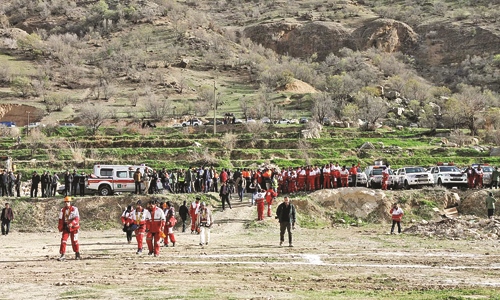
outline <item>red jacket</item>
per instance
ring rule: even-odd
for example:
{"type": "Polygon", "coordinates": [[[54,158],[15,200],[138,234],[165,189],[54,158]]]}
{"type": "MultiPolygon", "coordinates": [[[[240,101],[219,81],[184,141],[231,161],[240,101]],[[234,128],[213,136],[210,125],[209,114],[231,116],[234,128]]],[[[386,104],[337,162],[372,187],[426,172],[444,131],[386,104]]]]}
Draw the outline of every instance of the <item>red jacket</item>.
{"type": "Polygon", "coordinates": [[[265,198],[267,203],[270,204],[273,202],[273,198],[279,195],[278,194],[277,192],[276,192],[272,189],[268,189],[266,192],[265,198]]]}
{"type": "Polygon", "coordinates": [[[66,207],[66,206],[61,209],[61,210],[59,214],[59,218],[58,229],[61,233],[64,229],[70,232],[77,232],[80,227],[79,220],[79,212],[77,207],[73,206],[66,207]]]}
{"type": "Polygon", "coordinates": [[[404,214],[402,209],[398,207],[398,209],[395,209],[394,207],[392,208],[391,208],[390,212],[392,216],[392,220],[397,221],[401,221],[404,214]]]}
{"type": "Polygon", "coordinates": [[[153,233],[157,233],[163,231],[166,222],[165,215],[162,209],[155,206],[152,206],[151,211],[147,210],[146,211],[146,231],[149,231],[153,233]]]}

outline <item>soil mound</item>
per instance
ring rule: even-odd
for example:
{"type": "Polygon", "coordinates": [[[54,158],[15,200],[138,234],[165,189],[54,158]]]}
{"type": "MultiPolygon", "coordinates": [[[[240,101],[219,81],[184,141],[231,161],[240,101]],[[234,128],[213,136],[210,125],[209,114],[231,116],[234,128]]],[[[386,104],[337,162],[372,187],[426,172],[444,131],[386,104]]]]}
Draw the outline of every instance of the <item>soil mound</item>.
{"type": "Polygon", "coordinates": [[[309,84],[297,79],[294,79],[293,82],[289,83],[282,87],[277,89],[279,91],[289,92],[301,94],[310,93],[316,93],[317,91],[315,88],[310,85],[309,84]]]}
{"type": "Polygon", "coordinates": [[[436,222],[423,222],[406,229],[404,233],[419,235],[429,237],[435,237],[455,240],[472,239],[479,240],[490,239],[495,240],[500,239],[500,221],[487,219],[480,219],[475,216],[463,216],[457,219],[447,219],[436,222]]]}

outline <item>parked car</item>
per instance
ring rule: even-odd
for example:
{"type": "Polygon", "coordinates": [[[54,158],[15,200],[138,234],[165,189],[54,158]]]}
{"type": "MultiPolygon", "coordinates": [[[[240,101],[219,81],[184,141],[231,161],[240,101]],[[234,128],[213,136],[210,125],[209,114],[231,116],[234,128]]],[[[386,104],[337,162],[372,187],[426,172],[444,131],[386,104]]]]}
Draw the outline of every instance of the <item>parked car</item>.
{"type": "Polygon", "coordinates": [[[172,126],[172,127],[177,128],[183,127],[184,126],[180,123],[174,123],[172,126]]]}
{"type": "Polygon", "coordinates": [[[16,123],[11,121],[2,121],[1,123],[0,121],[0,125],[2,125],[9,128],[16,127],[16,123]]]}
{"type": "Polygon", "coordinates": [[[291,121],[288,119],[283,119],[285,118],[278,120],[273,123],[277,124],[291,124],[291,121]]]}
{"type": "Polygon", "coordinates": [[[491,176],[492,178],[493,167],[487,164],[472,164],[472,168],[477,169],[478,166],[481,165],[481,168],[483,172],[483,181],[482,183],[484,187],[489,186],[491,186],[492,180],[491,176]]]}
{"type": "Polygon", "coordinates": [[[304,124],[309,122],[308,118],[304,117],[301,117],[299,121],[300,124],[304,124]]]}
{"type": "Polygon", "coordinates": [[[245,123],[245,121],[241,119],[235,119],[234,122],[234,124],[241,124],[245,123]]]}
{"type": "Polygon", "coordinates": [[[182,122],[182,127],[191,126],[202,126],[203,124],[204,123],[200,120],[196,118],[195,118],[182,122]]]}
{"type": "MultiPolygon", "coordinates": [[[[368,166],[364,172],[367,177],[367,187],[372,188],[381,188],[382,184],[382,172],[385,165],[376,165],[372,166],[368,166]]],[[[389,176],[388,189],[399,189],[403,187],[404,182],[401,176],[395,174],[393,170],[389,168],[389,176]]]]}
{"type": "MultiPolygon", "coordinates": [[[[359,186],[367,187],[368,181],[367,176],[364,172],[358,171],[357,176],[356,185],[359,186]]],[[[348,181],[349,187],[352,183],[352,178],[353,177],[349,176],[348,181]]]]}
{"type": "Polygon", "coordinates": [[[440,165],[438,166],[432,167],[430,172],[433,177],[435,185],[450,187],[463,187],[467,186],[467,177],[465,173],[464,173],[455,166],[451,165],[440,165]]]}
{"type": "Polygon", "coordinates": [[[45,127],[45,125],[40,123],[41,122],[32,122],[34,123],[30,123],[28,124],[28,128],[35,128],[40,126],[45,127]]]}
{"type": "Polygon", "coordinates": [[[59,124],[59,126],[64,127],[75,127],[77,126],[73,123],[61,123],[63,124],[59,124]]]}
{"type": "Polygon", "coordinates": [[[404,189],[408,189],[412,187],[431,186],[434,185],[434,181],[433,177],[427,170],[422,167],[414,166],[409,167],[405,167],[401,168],[396,171],[396,175],[402,176],[403,183],[404,189]]]}
{"type": "Polygon", "coordinates": [[[267,124],[271,124],[271,120],[267,117],[263,117],[261,120],[261,122],[267,124]]]}
{"type": "Polygon", "coordinates": [[[330,126],[332,124],[330,119],[328,117],[324,117],[322,121],[323,125],[328,126],[330,126]]]}
{"type": "Polygon", "coordinates": [[[299,120],[295,119],[290,119],[290,124],[299,124],[299,120]]]}
{"type": "MultiPolygon", "coordinates": [[[[204,124],[208,126],[212,126],[214,125],[214,121],[213,118],[212,119],[208,119],[210,120],[204,124]]],[[[219,120],[216,120],[216,125],[223,125],[223,122],[219,120]]]]}

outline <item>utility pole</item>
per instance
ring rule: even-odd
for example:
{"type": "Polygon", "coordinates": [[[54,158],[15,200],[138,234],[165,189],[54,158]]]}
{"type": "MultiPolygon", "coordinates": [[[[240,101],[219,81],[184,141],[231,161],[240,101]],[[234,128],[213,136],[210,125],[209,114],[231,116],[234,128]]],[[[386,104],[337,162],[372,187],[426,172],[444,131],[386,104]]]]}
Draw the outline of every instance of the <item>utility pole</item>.
{"type": "Polygon", "coordinates": [[[214,129],[213,134],[215,137],[216,133],[216,117],[217,103],[216,86],[216,82],[214,79],[214,117],[213,115],[214,129]]]}
{"type": "Polygon", "coordinates": [[[26,136],[29,136],[29,132],[30,116],[30,111],[26,111],[27,113],[28,118],[28,122],[26,128],[26,136]]]}

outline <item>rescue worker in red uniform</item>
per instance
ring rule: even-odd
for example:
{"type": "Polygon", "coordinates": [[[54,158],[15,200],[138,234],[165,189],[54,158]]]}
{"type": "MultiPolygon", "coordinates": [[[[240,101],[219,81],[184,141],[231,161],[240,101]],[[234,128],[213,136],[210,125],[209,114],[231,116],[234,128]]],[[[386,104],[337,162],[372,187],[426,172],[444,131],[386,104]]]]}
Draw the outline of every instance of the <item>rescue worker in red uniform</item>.
{"type": "Polygon", "coordinates": [[[469,189],[473,189],[475,184],[474,185],[475,177],[475,170],[470,166],[465,170],[466,176],[467,174],[468,187],[469,189]]]}
{"type": "Polygon", "coordinates": [[[388,188],[389,175],[389,171],[388,167],[383,166],[382,177],[382,187],[381,185],[382,190],[387,190],[388,188]]]}
{"type": "Polygon", "coordinates": [[[305,168],[302,168],[297,171],[297,190],[299,191],[303,191],[305,190],[306,178],[307,177],[305,168]]]}
{"type": "Polygon", "coordinates": [[[483,188],[483,177],[484,173],[482,168],[480,167],[482,166],[478,166],[477,169],[473,170],[475,171],[475,180],[474,187],[477,188],[483,188]]]}
{"type": "Polygon", "coordinates": [[[151,204],[150,209],[145,211],[146,217],[146,230],[147,234],[146,239],[149,251],[148,255],[154,254],[155,257],[159,256],[160,251],[160,247],[159,242],[161,237],[160,234],[164,231],[165,221],[165,214],[161,208],[157,207],[159,201],[153,200],[149,203],[151,204]]]}
{"type": "Polygon", "coordinates": [[[340,174],[342,187],[348,187],[348,182],[349,172],[346,167],[347,166],[343,166],[341,170],[340,169],[340,174]]]}
{"type": "Polygon", "coordinates": [[[121,220],[123,226],[123,231],[126,232],[127,240],[128,244],[130,244],[132,240],[132,233],[135,229],[134,223],[132,217],[135,213],[134,209],[132,205],[129,205],[126,210],[122,213],[121,220]]]}
{"type": "Polygon", "coordinates": [[[328,164],[323,167],[323,189],[329,189],[330,187],[330,174],[331,170],[330,169],[330,164],[329,166],[328,164]]]}
{"type": "Polygon", "coordinates": [[[67,196],[64,198],[65,206],[61,210],[59,214],[58,230],[62,233],[60,248],[60,256],[58,260],[61,261],[65,260],[66,245],[68,237],[70,237],[73,250],[75,253],[75,259],[77,260],[81,259],[79,251],[78,235],[80,226],[79,221],[79,212],[77,207],[71,205],[71,197],[67,196]]]}
{"type": "Polygon", "coordinates": [[[137,200],[135,212],[132,216],[132,219],[135,225],[137,225],[137,229],[135,231],[136,238],[138,249],[136,253],[137,254],[141,254],[143,249],[143,244],[144,234],[146,230],[146,215],[145,210],[142,206],[142,204],[141,200],[137,200]]]}
{"type": "Polygon", "coordinates": [[[267,204],[268,209],[267,212],[267,216],[270,217],[272,216],[271,211],[271,209],[274,198],[278,196],[278,193],[276,192],[271,188],[266,191],[265,197],[267,204]]]}
{"type": "Polygon", "coordinates": [[[200,197],[196,197],[196,200],[190,205],[189,212],[191,219],[191,232],[192,234],[196,232],[196,224],[197,216],[199,208],[201,198],[200,197]]]}
{"type": "Polygon", "coordinates": [[[264,220],[264,214],[265,202],[264,204],[265,198],[265,193],[263,192],[265,190],[262,190],[262,191],[257,193],[255,199],[257,210],[258,218],[259,222],[260,220],[264,220]]]}
{"type": "Polygon", "coordinates": [[[308,191],[314,191],[315,189],[316,172],[315,171],[312,167],[308,167],[307,171],[306,169],[307,177],[307,185],[308,191]]]}
{"type": "Polygon", "coordinates": [[[166,207],[165,214],[166,222],[164,230],[165,237],[164,240],[164,246],[168,248],[169,238],[172,243],[172,246],[175,247],[176,240],[174,234],[173,229],[177,221],[175,217],[175,210],[170,201],[166,201],[166,207]]]}

